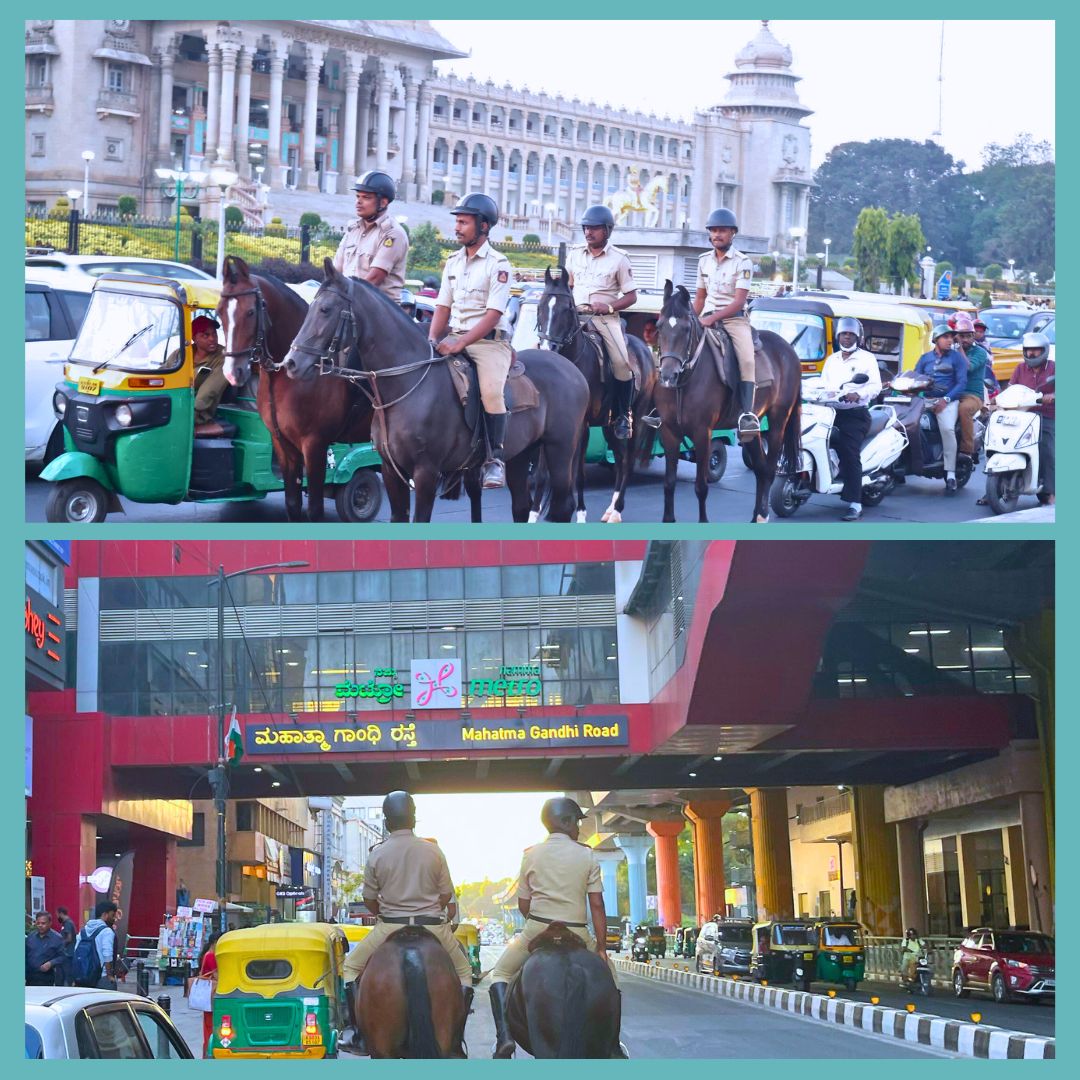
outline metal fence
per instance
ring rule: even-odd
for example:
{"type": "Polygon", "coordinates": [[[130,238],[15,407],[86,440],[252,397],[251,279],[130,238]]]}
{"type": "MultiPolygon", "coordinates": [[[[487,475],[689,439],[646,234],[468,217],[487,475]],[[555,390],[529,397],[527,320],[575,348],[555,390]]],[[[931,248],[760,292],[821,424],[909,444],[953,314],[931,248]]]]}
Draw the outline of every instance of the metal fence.
{"type": "MultiPolygon", "coordinates": [[[[904,938],[898,937],[881,937],[867,935],[866,940],[866,977],[889,981],[896,980],[901,969],[904,938]]],[[[958,937],[927,936],[922,939],[925,943],[935,985],[946,986],[951,985],[953,956],[962,939],[958,937]]]]}

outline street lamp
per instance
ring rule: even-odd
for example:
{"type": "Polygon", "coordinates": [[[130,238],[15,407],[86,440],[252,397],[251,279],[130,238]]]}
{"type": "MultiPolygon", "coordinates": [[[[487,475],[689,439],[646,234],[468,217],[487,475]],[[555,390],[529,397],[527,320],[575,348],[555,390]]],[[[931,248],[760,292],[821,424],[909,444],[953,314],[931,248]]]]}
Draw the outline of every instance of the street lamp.
{"type": "Polygon", "coordinates": [[[81,155],[84,162],[83,204],[85,214],[89,205],[88,194],[88,188],[90,164],[95,158],[95,153],[90,150],[84,150],[81,155]]]}
{"type": "MultiPolygon", "coordinates": [[[[823,266],[820,261],[817,270],[817,287],[819,291],[822,289],[823,283],[822,279],[823,273],[823,266]]],[[[820,260],[827,258],[826,253],[819,252],[815,256],[820,260]]]]}
{"type": "Polygon", "coordinates": [[[799,241],[806,233],[806,228],[799,226],[792,226],[788,231],[793,241],[794,247],[793,277],[792,284],[793,291],[798,288],[799,241]]]}
{"type": "Polygon", "coordinates": [[[827,842],[832,842],[836,844],[838,849],[838,865],[840,900],[840,917],[846,917],[845,904],[845,895],[843,871],[843,848],[845,841],[843,838],[831,836],[825,838],[827,842]]]}
{"type": "Polygon", "coordinates": [[[553,243],[553,218],[557,208],[556,204],[550,203],[545,206],[548,213],[548,248],[552,247],[553,243]]]}
{"type": "Polygon", "coordinates": [[[823,238],[823,244],[825,248],[824,259],[825,257],[825,267],[827,270],[828,264],[829,254],[829,250],[831,243],[831,238],[823,238]]]}
{"type": "Polygon", "coordinates": [[[1014,272],[1015,259],[1011,258],[1007,260],[1008,262],[1010,273],[1010,277],[1009,279],[1011,283],[1015,283],[1015,270],[1014,272]]]}
{"type": "Polygon", "coordinates": [[[219,212],[217,246],[216,267],[216,276],[219,281],[223,280],[223,263],[225,255],[225,228],[226,190],[238,181],[238,173],[231,170],[214,168],[209,175],[209,182],[220,188],[219,212]]]}
{"type": "Polygon", "coordinates": [[[216,769],[211,770],[211,780],[214,791],[218,841],[216,885],[220,916],[220,928],[223,932],[227,927],[226,907],[227,903],[226,890],[227,867],[225,843],[225,806],[228,790],[226,775],[225,731],[225,694],[224,665],[225,655],[224,632],[224,618],[225,608],[224,597],[226,582],[231,578],[268,570],[306,567],[310,565],[307,561],[290,561],[258,565],[226,574],[223,565],[219,564],[218,575],[208,585],[218,587],[217,608],[217,741],[218,759],[216,769]]]}
{"type": "Polygon", "coordinates": [[[164,168],[154,170],[159,179],[171,182],[161,184],[162,196],[167,199],[176,198],[175,261],[180,262],[181,216],[181,203],[184,198],[192,199],[197,197],[206,178],[206,174],[202,172],[188,172],[164,168]],[[185,186],[188,180],[193,181],[190,187],[185,186]]]}

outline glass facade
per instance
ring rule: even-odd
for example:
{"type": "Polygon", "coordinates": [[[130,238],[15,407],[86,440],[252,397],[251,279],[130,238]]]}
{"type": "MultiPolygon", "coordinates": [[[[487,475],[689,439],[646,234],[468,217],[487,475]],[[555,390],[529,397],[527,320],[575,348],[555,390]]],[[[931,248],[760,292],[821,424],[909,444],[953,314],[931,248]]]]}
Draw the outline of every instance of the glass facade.
{"type": "MultiPolygon", "coordinates": [[[[377,696],[337,698],[335,688],[342,683],[409,683],[411,660],[455,656],[462,662],[463,708],[617,703],[619,699],[613,563],[592,563],[244,576],[228,581],[224,670],[227,701],[243,713],[410,709],[409,694],[381,701],[377,696]],[[503,667],[537,672],[517,687],[522,696],[469,693],[471,680],[499,680],[503,667]],[[234,631],[236,617],[244,629],[241,637],[234,631]]],[[[204,578],[104,579],[101,587],[100,708],[121,715],[199,714],[212,710],[216,695],[216,591],[204,578]]]]}

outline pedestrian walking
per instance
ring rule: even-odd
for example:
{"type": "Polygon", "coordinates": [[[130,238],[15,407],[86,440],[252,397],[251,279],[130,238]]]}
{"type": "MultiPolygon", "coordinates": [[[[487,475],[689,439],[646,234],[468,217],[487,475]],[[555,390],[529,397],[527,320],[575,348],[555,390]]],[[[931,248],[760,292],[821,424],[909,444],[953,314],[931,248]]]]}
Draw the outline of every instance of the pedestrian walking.
{"type": "Polygon", "coordinates": [[[95,910],[95,917],[84,926],[77,939],[73,961],[74,985],[117,990],[117,980],[116,936],[114,926],[119,916],[119,908],[115,902],[104,900],[99,902],[95,910]]]}
{"type": "Polygon", "coordinates": [[[72,984],[72,964],[77,934],[77,928],[72,920],[66,907],[60,906],[57,910],[58,931],[64,941],[64,962],[61,968],[58,981],[60,985],[68,986],[72,984]]]}
{"type": "MultiPolygon", "coordinates": [[[[216,943],[223,934],[219,931],[214,931],[206,941],[199,959],[198,976],[202,978],[211,978],[212,990],[216,990],[217,980],[217,965],[215,951],[216,943]]],[[[203,1048],[202,1057],[207,1058],[208,1044],[213,1031],[213,1010],[203,1011],[203,1048]]]]}
{"type": "Polygon", "coordinates": [[[64,960],[64,950],[63,937],[51,926],[52,918],[50,912],[42,911],[35,914],[34,929],[26,936],[25,979],[26,985],[33,986],[56,985],[64,960]]]}

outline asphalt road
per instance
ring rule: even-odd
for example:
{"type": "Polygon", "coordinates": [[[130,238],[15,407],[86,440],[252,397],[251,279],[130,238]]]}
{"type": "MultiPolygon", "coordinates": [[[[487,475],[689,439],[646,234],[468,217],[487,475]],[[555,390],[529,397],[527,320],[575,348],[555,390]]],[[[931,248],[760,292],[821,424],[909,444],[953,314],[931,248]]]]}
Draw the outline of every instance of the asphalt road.
{"type": "MultiPolygon", "coordinates": [[[[994,517],[989,508],[976,506],[975,501],[984,491],[984,478],[980,470],[955,497],[945,498],[943,482],[916,478],[895,489],[877,508],[866,508],[861,524],[912,522],[958,522],[994,517]]],[[[108,521],[160,522],[285,522],[284,498],[279,492],[259,501],[176,505],[137,504],[123,499],[125,515],[110,515],[108,521]]],[[[710,487],[706,511],[711,522],[749,522],[754,494],[754,477],[744,466],[738,453],[729,453],[727,472],[718,483],[710,487]]],[[[660,522],[663,511],[663,462],[657,459],[647,470],[635,474],[635,481],[627,491],[624,522],[660,522]]],[[[589,521],[598,523],[611,498],[611,471],[600,465],[586,469],[586,504],[589,521]]],[[[836,522],[844,508],[836,496],[814,496],[791,519],[771,518],[774,523],[836,522]]],[[[697,523],[698,509],[693,487],[694,465],[680,461],[675,500],[677,522],[697,523]]],[[[45,521],[45,505],[51,485],[26,472],[25,520],[45,521]]],[[[433,520],[445,524],[469,523],[469,501],[464,498],[457,501],[437,500],[433,520]]],[[[501,491],[484,494],[484,521],[506,523],[512,520],[508,493],[501,491]]],[[[338,521],[332,498],[325,503],[326,521],[338,521]]],[[[385,498],[377,521],[389,522],[389,506],[385,498]]],[[[1034,497],[1022,497],[1018,509],[1026,509],[1037,505],[1034,497]]]]}

